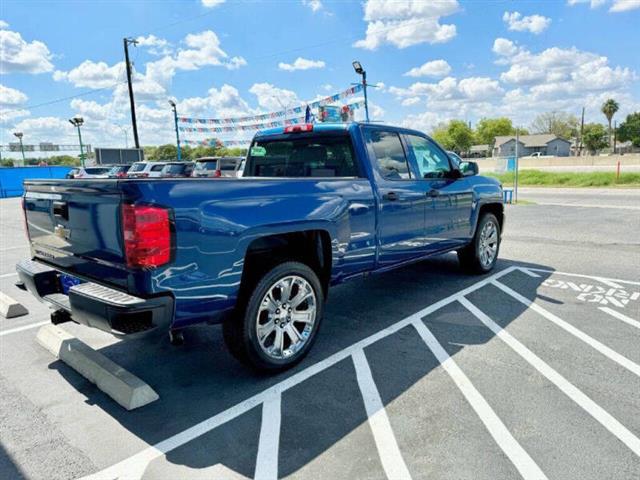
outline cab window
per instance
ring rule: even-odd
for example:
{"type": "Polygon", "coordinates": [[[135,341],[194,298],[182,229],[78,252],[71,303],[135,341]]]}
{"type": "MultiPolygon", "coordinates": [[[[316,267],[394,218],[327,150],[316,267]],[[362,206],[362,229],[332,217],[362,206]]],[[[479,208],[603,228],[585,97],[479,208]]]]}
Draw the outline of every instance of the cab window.
{"type": "Polygon", "coordinates": [[[414,135],[406,135],[409,154],[416,163],[420,177],[425,179],[442,178],[448,177],[451,171],[450,161],[447,155],[442,151],[432,142],[426,138],[414,135]]]}
{"type": "Polygon", "coordinates": [[[375,157],[378,169],[383,178],[390,180],[403,180],[410,179],[411,175],[409,167],[399,135],[395,132],[386,131],[375,129],[365,129],[364,133],[366,141],[373,153],[375,157]]]}

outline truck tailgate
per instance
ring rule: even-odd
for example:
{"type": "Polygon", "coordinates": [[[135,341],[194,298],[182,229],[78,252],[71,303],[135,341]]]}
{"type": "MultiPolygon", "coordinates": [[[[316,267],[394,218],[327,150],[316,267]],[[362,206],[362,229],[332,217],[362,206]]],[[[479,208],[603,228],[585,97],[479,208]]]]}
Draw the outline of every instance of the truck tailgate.
{"type": "Polygon", "coordinates": [[[120,213],[121,191],[116,180],[44,180],[25,182],[24,204],[27,228],[30,239],[33,257],[41,260],[68,273],[91,279],[96,279],[126,288],[127,280],[120,223],[120,213]]]}

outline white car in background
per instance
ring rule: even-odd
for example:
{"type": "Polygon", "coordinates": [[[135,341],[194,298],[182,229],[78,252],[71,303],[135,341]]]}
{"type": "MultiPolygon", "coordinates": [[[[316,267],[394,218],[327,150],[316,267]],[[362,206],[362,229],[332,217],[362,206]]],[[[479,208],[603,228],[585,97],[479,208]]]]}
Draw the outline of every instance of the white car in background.
{"type": "Polygon", "coordinates": [[[195,166],[191,175],[193,177],[208,178],[237,177],[240,170],[240,166],[243,158],[239,157],[203,157],[195,160],[195,166]]]}
{"type": "Polygon", "coordinates": [[[163,169],[166,164],[165,162],[136,162],[132,164],[132,165],[127,174],[127,178],[159,178],[163,169]]]}
{"type": "Polygon", "coordinates": [[[88,167],[76,167],[72,169],[66,174],[65,178],[71,179],[90,178],[109,178],[109,172],[112,168],[111,164],[106,166],[88,167]]]}

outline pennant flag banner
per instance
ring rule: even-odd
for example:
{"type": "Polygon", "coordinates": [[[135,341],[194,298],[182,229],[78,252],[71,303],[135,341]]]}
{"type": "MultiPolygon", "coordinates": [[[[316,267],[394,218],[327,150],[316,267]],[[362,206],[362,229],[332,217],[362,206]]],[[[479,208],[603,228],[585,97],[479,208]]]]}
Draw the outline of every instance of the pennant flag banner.
{"type": "MultiPolygon", "coordinates": [[[[283,126],[300,124],[305,122],[305,116],[274,121],[263,123],[259,123],[244,125],[221,126],[217,127],[186,127],[180,126],[179,129],[181,132],[202,133],[228,133],[240,131],[254,131],[263,129],[283,126]]],[[[360,108],[364,105],[364,101],[358,101],[347,105],[352,111],[360,108]]]]}
{"type": "Polygon", "coordinates": [[[206,140],[181,140],[181,144],[182,143],[186,145],[203,146],[210,146],[217,147],[222,146],[247,146],[251,143],[252,139],[236,140],[204,139],[206,140]]]}
{"type": "Polygon", "coordinates": [[[363,86],[359,84],[351,87],[343,91],[316,101],[280,111],[250,116],[215,119],[183,117],[178,117],[179,123],[198,124],[211,124],[215,125],[226,124],[232,124],[250,122],[256,123],[263,122],[268,119],[272,119],[288,117],[293,115],[305,113],[307,104],[312,109],[316,109],[322,106],[330,104],[351,96],[355,95],[363,90],[363,86]]]}
{"type": "Polygon", "coordinates": [[[294,118],[283,120],[264,123],[260,123],[245,125],[240,125],[217,127],[184,127],[180,126],[179,129],[182,132],[205,132],[222,133],[240,131],[254,131],[262,129],[287,125],[304,123],[304,117],[297,118],[294,118]]]}

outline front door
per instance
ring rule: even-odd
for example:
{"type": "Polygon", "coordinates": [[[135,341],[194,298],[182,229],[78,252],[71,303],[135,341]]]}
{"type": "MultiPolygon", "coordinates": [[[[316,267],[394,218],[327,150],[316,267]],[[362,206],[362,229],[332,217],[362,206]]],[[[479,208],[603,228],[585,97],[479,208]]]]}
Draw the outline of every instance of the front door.
{"type": "Polygon", "coordinates": [[[425,215],[425,249],[430,252],[452,249],[468,242],[470,234],[472,203],[473,198],[470,183],[465,177],[461,177],[457,170],[453,168],[449,156],[434,142],[426,137],[409,134],[404,134],[409,159],[416,167],[429,200],[425,215]]]}
{"type": "Polygon", "coordinates": [[[425,254],[424,227],[425,206],[430,202],[426,196],[424,183],[415,177],[410,168],[400,136],[396,131],[373,127],[365,127],[364,132],[368,151],[375,177],[380,200],[378,222],[378,267],[383,267],[421,256],[425,254]]]}

